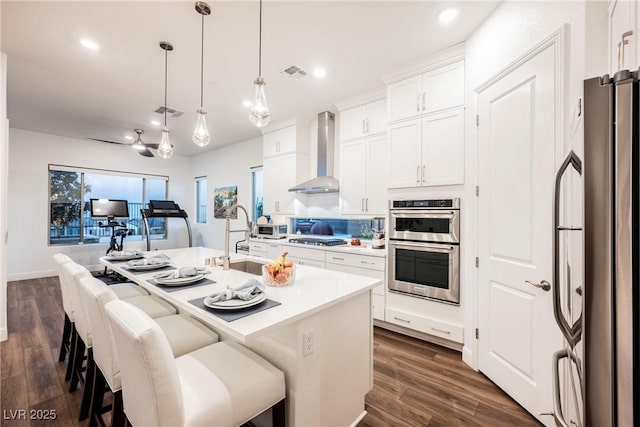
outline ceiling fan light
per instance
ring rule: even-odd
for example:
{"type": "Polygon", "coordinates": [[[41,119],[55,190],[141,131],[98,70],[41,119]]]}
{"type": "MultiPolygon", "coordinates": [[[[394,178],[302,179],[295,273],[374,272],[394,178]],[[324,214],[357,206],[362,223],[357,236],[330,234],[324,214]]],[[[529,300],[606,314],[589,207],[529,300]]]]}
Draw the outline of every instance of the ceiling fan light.
{"type": "Polygon", "coordinates": [[[137,140],[132,144],[132,148],[136,150],[141,151],[145,149],[146,148],[144,144],[141,140],[137,140]]]}
{"type": "Polygon", "coordinates": [[[161,132],[162,134],[160,143],[157,150],[159,155],[162,159],[168,159],[172,157],[173,153],[173,146],[170,141],[169,134],[170,130],[166,127],[163,127],[161,132]]]}
{"type": "Polygon", "coordinates": [[[207,146],[210,142],[210,136],[206,121],[206,117],[207,113],[206,109],[201,107],[197,111],[197,120],[195,129],[192,136],[192,139],[194,143],[201,147],[207,146]]]}
{"type": "Polygon", "coordinates": [[[267,104],[264,87],[266,83],[262,77],[257,77],[254,82],[255,88],[255,97],[254,102],[250,110],[249,116],[252,123],[258,127],[266,126],[270,120],[270,112],[267,104]]]}

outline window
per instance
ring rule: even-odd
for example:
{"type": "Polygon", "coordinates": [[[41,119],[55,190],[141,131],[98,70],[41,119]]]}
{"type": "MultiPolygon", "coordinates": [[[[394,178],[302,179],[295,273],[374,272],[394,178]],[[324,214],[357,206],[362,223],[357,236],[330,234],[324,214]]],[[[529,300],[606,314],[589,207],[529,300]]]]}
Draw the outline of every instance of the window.
{"type": "Polygon", "coordinates": [[[207,177],[197,177],[196,180],[196,213],[197,211],[196,222],[199,223],[206,223],[207,207],[207,177]]]}
{"type": "MultiPolygon", "coordinates": [[[[74,244],[109,243],[112,228],[99,227],[100,219],[91,219],[89,202],[91,198],[122,199],[129,201],[129,219],[123,221],[129,233],[126,238],[130,240],[141,240],[144,226],[140,209],[147,208],[149,200],[165,200],[167,196],[168,177],[142,175],[118,172],[73,168],[63,166],[49,165],[50,200],[49,218],[50,224],[49,245],[74,244]]],[[[150,238],[166,238],[166,220],[162,218],[150,218],[149,223],[150,238]]]]}
{"type": "Polygon", "coordinates": [[[257,219],[261,216],[264,216],[263,211],[263,172],[262,167],[252,168],[251,175],[252,173],[252,215],[254,223],[257,223],[257,219]]]}

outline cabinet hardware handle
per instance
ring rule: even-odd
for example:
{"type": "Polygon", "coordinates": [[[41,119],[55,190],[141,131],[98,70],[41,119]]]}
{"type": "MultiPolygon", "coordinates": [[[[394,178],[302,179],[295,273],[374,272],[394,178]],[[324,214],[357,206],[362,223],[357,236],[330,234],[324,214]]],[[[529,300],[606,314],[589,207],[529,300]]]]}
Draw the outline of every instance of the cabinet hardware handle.
{"type": "Polygon", "coordinates": [[[376,263],[372,262],[361,260],[361,263],[363,264],[372,265],[376,265],[374,264],[376,263]]]}
{"type": "Polygon", "coordinates": [[[366,133],[369,133],[370,132],[369,125],[369,119],[366,119],[366,133]]]}
{"type": "Polygon", "coordinates": [[[361,198],[361,211],[365,212],[363,211],[365,210],[364,208],[364,198],[361,198]]]}
{"type": "Polygon", "coordinates": [[[280,152],[280,141],[276,141],[276,152],[280,152]]]}
{"type": "Polygon", "coordinates": [[[404,319],[394,316],[393,318],[396,320],[401,321],[407,323],[411,323],[411,321],[409,320],[404,319]]]}
{"type": "Polygon", "coordinates": [[[368,212],[368,198],[365,198],[365,211],[368,212]]]}
{"type": "Polygon", "coordinates": [[[416,98],[416,111],[419,112],[420,112],[420,94],[418,94],[416,98]]]}
{"type": "Polygon", "coordinates": [[[333,260],[337,260],[344,261],[344,258],[334,257],[332,257],[333,260]]]}
{"type": "Polygon", "coordinates": [[[534,283],[530,281],[526,280],[525,281],[525,282],[536,287],[541,289],[546,292],[547,292],[551,289],[551,285],[548,281],[544,280],[543,280],[539,283],[534,283]]]}
{"type": "Polygon", "coordinates": [[[451,334],[451,331],[444,330],[432,327],[430,327],[430,329],[436,332],[444,333],[447,334],[451,334]]]}
{"type": "Polygon", "coordinates": [[[421,179],[423,185],[425,181],[425,165],[423,165],[422,168],[422,174],[421,179]]]}
{"type": "Polygon", "coordinates": [[[362,123],[362,133],[364,134],[366,133],[365,126],[365,121],[363,118],[362,123]]]}
{"type": "Polygon", "coordinates": [[[425,111],[426,109],[426,101],[425,103],[426,94],[424,91],[422,94],[422,110],[425,111]]]}

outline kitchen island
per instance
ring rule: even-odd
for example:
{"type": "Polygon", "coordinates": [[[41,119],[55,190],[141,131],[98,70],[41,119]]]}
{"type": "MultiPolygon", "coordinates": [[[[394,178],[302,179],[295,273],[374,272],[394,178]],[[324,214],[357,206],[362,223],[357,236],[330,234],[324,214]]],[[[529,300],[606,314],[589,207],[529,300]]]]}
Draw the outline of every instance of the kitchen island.
{"type": "MultiPolygon", "coordinates": [[[[239,342],[261,355],[284,372],[287,389],[287,420],[289,426],[342,426],[355,425],[364,415],[364,398],[372,386],[372,339],[371,290],[382,282],[378,279],[306,266],[297,266],[295,283],[285,287],[266,287],[266,297],[281,304],[274,307],[230,322],[221,319],[211,310],[200,308],[190,302],[209,294],[240,286],[252,278],[262,279],[254,275],[233,269],[224,272],[221,267],[211,267],[207,278],[215,283],[200,286],[196,284],[168,292],[147,281],[156,273],[152,271],[141,273],[126,270],[123,262],[111,262],[103,258],[101,263],[178,307],[181,312],[190,314],[215,329],[222,338],[239,342]]],[[[170,257],[174,266],[205,266],[205,259],[222,255],[222,251],[198,247],[151,252],[146,255],[162,253],[170,257]]],[[[231,254],[232,264],[257,259],[250,256],[231,254]]]]}

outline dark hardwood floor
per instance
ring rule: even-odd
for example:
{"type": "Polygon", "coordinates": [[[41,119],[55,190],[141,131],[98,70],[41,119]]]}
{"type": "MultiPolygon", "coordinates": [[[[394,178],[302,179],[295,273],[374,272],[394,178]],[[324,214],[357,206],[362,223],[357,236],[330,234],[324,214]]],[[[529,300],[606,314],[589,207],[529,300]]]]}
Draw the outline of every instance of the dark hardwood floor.
{"type": "MultiPolygon", "coordinates": [[[[537,421],[483,375],[474,371],[461,361],[460,353],[376,327],[374,334],[374,386],[366,399],[367,415],[358,426],[537,426],[537,421]]],[[[0,421],[1,426],[86,426],[88,422],[78,423],[77,418],[82,390],[68,394],[68,384],[64,382],[64,364],[57,363],[63,320],[63,313],[59,284],[56,277],[12,282],[8,286],[8,340],[0,344],[0,378],[1,382],[0,421]],[[56,420],[42,420],[44,416],[54,414],[56,420]]]]}

